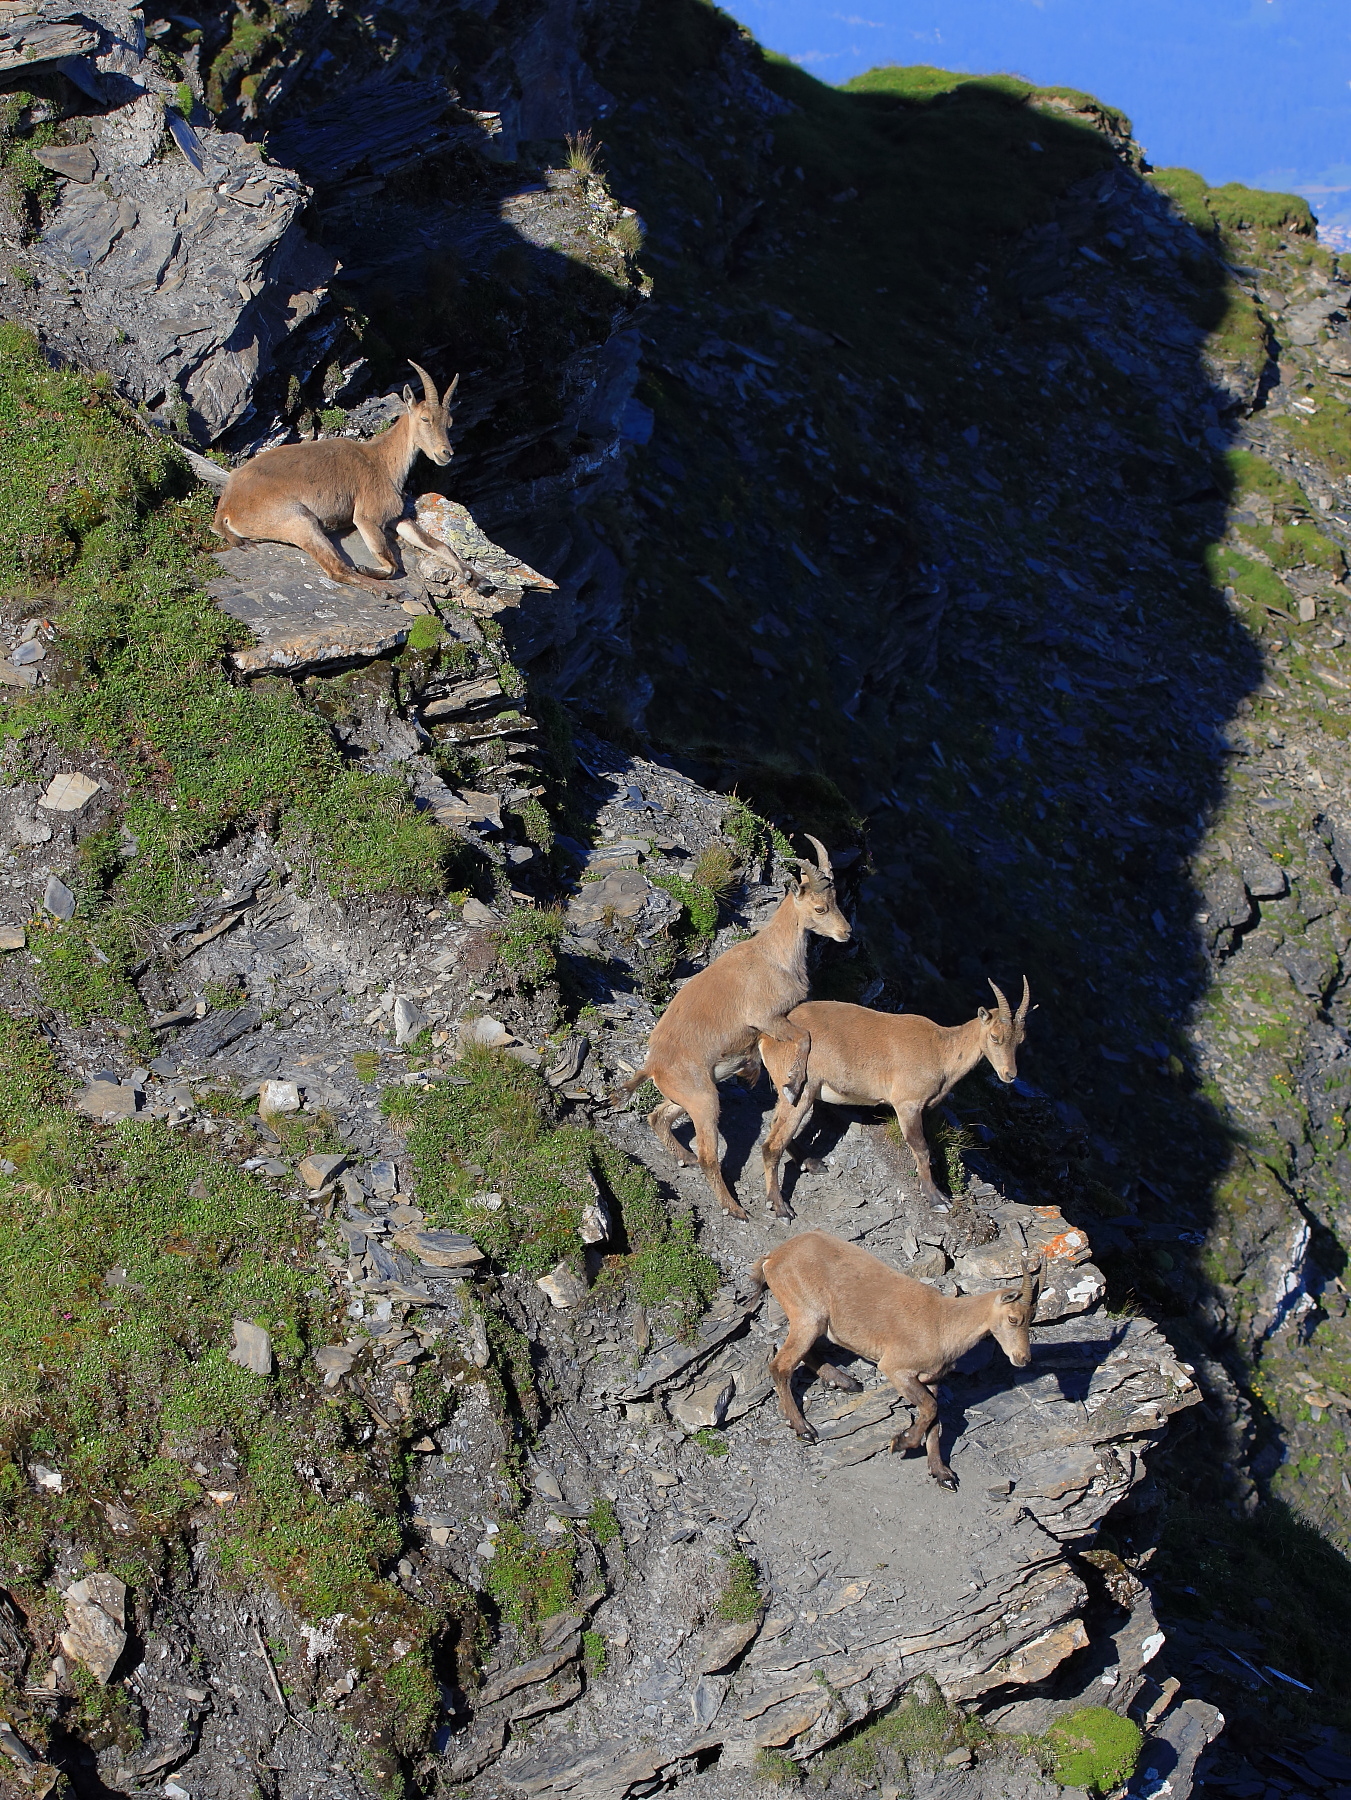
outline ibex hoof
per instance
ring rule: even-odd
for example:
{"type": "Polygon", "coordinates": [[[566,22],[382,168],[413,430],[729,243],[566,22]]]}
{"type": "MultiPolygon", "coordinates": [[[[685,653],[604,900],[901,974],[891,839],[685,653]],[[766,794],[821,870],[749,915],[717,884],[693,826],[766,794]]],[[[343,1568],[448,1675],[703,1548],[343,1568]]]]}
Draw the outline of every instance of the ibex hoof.
{"type": "Polygon", "coordinates": [[[813,1445],[817,1442],[818,1435],[815,1429],[808,1423],[804,1421],[803,1426],[794,1428],[798,1437],[804,1444],[813,1445]]]}
{"type": "Polygon", "coordinates": [[[958,1488],[958,1480],[950,1469],[946,1469],[942,1472],[933,1475],[939,1486],[949,1491],[956,1492],[958,1488]]]}
{"type": "Polygon", "coordinates": [[[774,1215],[778,1218],[785,1220],[791,1220],[796,1216],[793,1208],[785,1201],[776,1201],[773,1206],[774,1215]]]}

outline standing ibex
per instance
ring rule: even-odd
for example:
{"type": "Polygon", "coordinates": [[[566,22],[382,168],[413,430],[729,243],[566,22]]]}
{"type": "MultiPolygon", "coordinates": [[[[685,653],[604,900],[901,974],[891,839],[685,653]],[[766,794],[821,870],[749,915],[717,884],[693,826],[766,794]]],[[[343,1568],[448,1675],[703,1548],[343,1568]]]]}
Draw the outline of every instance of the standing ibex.
{"type": "Polygon", "coordinates": [[[1029,1330],[1036,1308],[1041,1274],[1024,1265],[1020,1287],[952,1298],[894,1270],[864,1250],[817,1229],[794,1236],[758,1260],[750,1274],[761,1291],[767,1285],[787,1315],[788,1331],[783,1345],[769,1363],[783,1415],[799,1437],[811,1443],[817,1438],[791,1394],[791,1376],[804,1359],[828,1384],[855,1392],[862,1385],[813,1350],[820,1337],[873,1363],[915,1410],[910,1428],[892,1440],[891,1450],[913,1451],[925,1443],[929,1472],[943,1487],[956,1488],[956,1477],[942,1458],[937,1401],[930,1388],[968,1350],[992,1334],[1017,1369],[1031,1362],[1029,1330]]]}
{"type": "Polygon", "coordinates": [[[778,1217],[793,1217],[780,1189],[779,1170],[782,1157],[820,1099],[837,1105],[868,1106],[890,1103],[914,1159],[921,1186],[930,1203],[941,1204],[943,1197],[934,1184],[922,1113],[945,1100],[955,1086],[984,1056],[1005,1084],[1017,1079],[1016,1053],[1025,1036],[1030,993],[1024,977],[1023,998],[1015,1015],[1002,991],[991,981],[998,1008],[996,1014],[979,1007],[977,1017],[958,1027],[942,1027],[919,1015],[887,1014],[843,1002],[815,1001],[796,1007],[789,1020],[809,1032],[811,1044],[805,1088],[795,1097],[786,1078],[792,1074],[785,1045],[767,1037],[760,1041],[760,1055],[781,1095],[762,1151],[767,1194],[778,1217]]]}
{"type": "Polygon", "coordinates": [[[809,1030],[786,1017],[809,993],[806,934],[815,933],[845,943],[852,931],[836,902],[830,858],[822,843],[807,834],[818,855],[818,866],[800,861],[801,880],[790,877],[787,892],[769,922],[754,937],[731,946],[679,990],[652,1031],[645,1066],[615,1092],[613,1103],[619,1105],[649,1077],[665,1098],[648,1119],[662,1146],[684,1167],[695,1162],[673,1136],[671,1126],[685,1114],[693,1121],[698,1163],[725,1212],[736,1218],[748,1217],[726,1183],[719,1161],[719,1082],[753,1064],[757,1041],[781,1044],[785,1052],[784,1091],[796,1096],[805,1078],[810,1042],[809,1030]]]}
{"type": "Polygon", "coordinates": [[[392,521],[398,536],[449,565],[462,579],[470,572],[460,556],[414,520],[405,518],[404,484],[420,451],[440,467],[454,455],[447,435],[450,403],[458,385],[458,374],[440,401],[430,375],[412,362],[423,383],[424,398],[418,401],[407,384],[402,392],[407,411],[391,427],[369,442],[338,438],[276,447],[262,452],[229,475],[216,509],[212,529],[235,547],[251,539],[289,543],[308,553],[325,573],[337,581],[382,593],[383,581],[357,569],[341,557],[326,533],[356,528],[387,579],[398,568],[386,534],[392,521]]]}

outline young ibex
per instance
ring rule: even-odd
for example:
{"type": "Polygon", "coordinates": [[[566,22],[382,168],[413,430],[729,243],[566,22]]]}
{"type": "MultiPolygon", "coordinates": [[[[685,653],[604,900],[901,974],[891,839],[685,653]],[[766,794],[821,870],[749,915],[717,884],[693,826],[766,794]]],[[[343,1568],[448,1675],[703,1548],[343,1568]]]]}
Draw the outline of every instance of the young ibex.
{"type": "Polygon", "coordinates": [[[458,374],[440,401],[430,376],[415,363],[410,363],[422,379],[425,398],[417,401],[407,384],[402,392],[407,411],[390,428],[368,442],[338,438],[276,447],[262,452],[229,475],[216,509],[212,529],[236,547],[251,539],[289,543],[308,553],[325,573],[336,581],[382,593],[384,581],[357,569],[340,555],[326,533],[356,528],[387,579],[398,568],[386,532],[393,521],[397,536],[444,562],[462,579],[470,572],[460,556],[414,520],[405,518],[404,484],[420,451],[440,467],[454,455],[447,435],[450,403],[458,385],[458,374]]]}
{"type": "Polygon", "coordinates": [[[922,1189],[931,1203],[943,1203],[933,1179],[922,1114],[945,1100],[955,1086],[984,1056],[1005,1084],[1017,1079],[1016,1053],[1025,1036],[1030,993],[1025,977],[1022,1001],[1015,1015],[1002,991],[991,982],[998,1003],[995,1014],[981,1006],[976,1017],[960,1027],[942,1027],[919,1015],[887,1014],[846,1003],[813,1000],[796,1008],[789,1020],[809,1032],[811,1044],[805,1087],[795,1099],[785,1080],[792,1073],[785,1045],[770,1038],[761,1039],[760,1055],[781,1095],[762,1151],[767,1194],[778,1217],[794,1216],[781,1193],[779,1174],[782,1157],[820,1099],[838,1105],[869,1106],[890,1103],[913,1156],[922,1189]]]}
{"type": "Polygon", "coordinates": [[[613,1104],[620,1105],[649,1077],[665,1098],[648,1119],[661,1144],[684,1167],[696,1162],[672,1135],[671,1126],[685,1114],[693,1121],[698,1164],[725,1212],[736,1218],[748,1217],[725,1182],[719,1159],[719,1081],[759,1066],[755,1056],[757,1040],[783,1046],[783,1088],[795,1097],[804,1083],[810,1045],[809,1030],[786,1017],[809,993],[806,952],[808,932],[845,943],[852,929],[837,906],[830,857],[818,839],[807,837],[818,855],[818,865],[800,861],[801,879],[789,878],[787,893],[768,923],[753,937],[728,948],[680,989],[652,1031],[645,1065],[613,1095],[613,1104]]]}
{"type": "Polygon", "coordinates": [[[891,1450],[913,1451],[925,1444],[929,1474],[944,1487],[956,1489],[957,1479],[942,1457],[937,1402],[931,1388],[964,1353],[992,1334],[1017,1369],[1031,1362],[1029,1335],[1040,1287],[1040,1273],[1024,1264],[1020,1286],[979,1294],[950,1297],[892,1269],[862,1249],[817,1229],[793,1236],[754,1264],[751,1278],[761,1290],[767,1285],[787,1315],[788,1336],[769,1364],[784,1417],[800,1438],[812,1443],[817,1437],[792,1396],[790,1382],[797,1365],[805,1360],[829,1385],[856,1392],[862,1384],[827,1361],[813,1348],[821,1338],[871,1362],[915,1410],[910,1428],[892,1440],[891,1450]]]}

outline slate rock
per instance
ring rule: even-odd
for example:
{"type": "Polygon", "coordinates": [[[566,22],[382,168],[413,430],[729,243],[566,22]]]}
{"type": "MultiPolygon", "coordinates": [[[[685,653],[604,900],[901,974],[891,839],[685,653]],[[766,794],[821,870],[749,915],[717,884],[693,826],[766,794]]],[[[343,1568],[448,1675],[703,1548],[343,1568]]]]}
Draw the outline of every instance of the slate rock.
{"type": "Polygon", "coordinates": [[[232,1326],[233,1343],[229,1355],[229,1361],[258,1375],[270,1375],[273,1368],[273,1349],[270,1334],[264,1329],[250,1322],[235,1320],[232,1326]]]}
{"type": "Polygon", "coordinates": [[[173,1049],[181,1061],[211,1059],[240,1038],[257,1029],[261,1023],[261,1011],[252,1005],[212,1013],[183,1032],[173,1049]]]}
{"type": "Polygon", "coordinates": [[[323,1375],[325,1388],[336,1388],[340,1380],[349,1373],[356,1360],[356,1352],[342,1345],[325,1345],[316,1349],[313,1354],[313,1360],[323,1375]]]}
{"type": "Polygon", "coordinates": [[[38,801],[38,806],[50,811],[71,812],[81,810],[100,790],[101,784],[80,772],[64,772],[56,775],[38,801]]]}
{"type": "Polygon", "coordinates": [[[377,1197],[387,1198],[397,1191],[397,1171],[395,1163],[388,1160],[379,1160],[371,1166],[371,1181],[373,1190],[377,1197]]]}
{"type": "Polygon", "coordinates": [[[447,1230],[427,1230],[405,1229],[395,1232],[393,1242],[423,1263],[442,1268],[457,1268],[474,1266],[484,1260],[482,1251],[467,1236],[447,1230]]]}
{"type": "Polygon", "coordinates": [[[76,910],[76,900],[74,894],[59,877],[52,875],[47,881],[44,893],[43,904],[44,908],[55,917],[63,921],[68,921],[73,918],[76,910]]]}
{"type": "Polygon", "coordinates": [[[74,1100],[75,1109],[97,1120],[133,1117],[139,1106],[139,1093],[131,1086],[105,1080],[94,1080],[74,1100]]]}
{"type": "Polygon", "coordinates": [[[349,1159],[345,1154],[310,1154],[299,1163],[298,1172],[306,1187],[315,1192],[327,1185],[345,1168],[349,1159]]]}
{"type": "Polygon", "coordinates": [[[463,903],[462,916],[464,923],[477,927],[493,926],[501,922],[498,914],[478,900],[471,897],[463,903]]]}
{"type": "Polygon", "coordinates": [[[2,925],[0,929],[0,953],[24,949],[26,942],[26,934],[24,928],[20,926],[2,925]]]}
{"type": "Polygon", "coordinates": [[[734,1379],[728,1376],[699,1386],[687,1392],[672,1397],[668,1404],[672,1417],[689,1432],[722,1425],[735,1391],[734,1379]]]}
{"type": "Polygon", "coordinates": [[[104,1573],[94,1573],[71,1585],[64,1595],[67,1624],[60,1638],[62,1652],[84,1664],[101,1685],[107,1685],[127,1643],[125,1624],[126,1587],[117,1577],[104,1573]]]}
{"type": "Polygon", "coordinates": [[[39,164],[64,177],[82,184],[92,182],[99,168],[97,155],[89,144],[66,146],[51,145],[33,149],[32,155],[39,164]]]}
{"type": "Polygon", "coordinates": [[[630,919],[642,912],[653,890],[645,876],[636,870],[624,871],[611,872],[600,881],[585,884],[579,894],[569,901],[566,915],[569,926],[575,930],[603,923],[607,913],[617,919],[630,919]]]}
{"type": "Polygon", "coordinates": [[[763,1611],[750,1621],[723,1622],[709,1629],[699,1643],[700,1673],[704,1675],[716,1674],[729,1668],[741,1655],[756,1637],[763,1621],[763,1611]]]}
{"type": "Polygon", "coordinates": [[[397,1047],[404,1047],[414,1040],[426,1026],[426,1019],[419,1007],[410,999],[402,997],[395,1000],[393,1011],[393,1021],[395,1029],[395,1042],[397,1047]]]}
{"type": "Polygon", "coordinates": [[[1255,899],[1273,899],[1282,897],[1287,893],[1289,884],[1286,872],[1269,857],[1252,847],[1244,850],[1240,862],[1244,884],[1249,894],[1255,899]]]}

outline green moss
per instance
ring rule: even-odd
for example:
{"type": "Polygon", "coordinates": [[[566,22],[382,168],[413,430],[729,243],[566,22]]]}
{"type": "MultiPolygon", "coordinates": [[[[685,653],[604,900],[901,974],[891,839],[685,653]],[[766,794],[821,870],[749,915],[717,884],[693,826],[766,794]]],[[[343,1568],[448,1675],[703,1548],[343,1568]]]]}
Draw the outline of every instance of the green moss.
{"type": "Polygon", "coordinates": [[[679,902],[683,910],[682,933],[689,946],[707,946],[716,934],[718,921],[718,895],[697,881],[671,873],[661,872],[649,874],[651,885],[663,889],[679,902]]]}
{"type": "Polygon", "coordinates": [[[1134,1722],[1104,1707],[1089,1705],[1058,1721],[1046,1734],[1046,1745],[1052,1760],[1054,1777],[1061,1786],[1086,1788],[1093,1794],[1104,1794],[1128,1781],[1133,1772],[1143,1743],[1143,1733],[1134,1722]]]}
{"type": "Polygon", "coordinates": [[[546,1543],[530,1535],[518,1522],[510,1521],[495,1535],[493,1558],[486,1569],[485,1588],[496,1602],[503,1618],[523,1631],[534,1632],[542,1621],[567,1610],[573,1599],[575,1575],[573,1548],[569,1540],[546,1543]]]}
{"type": "Polygon", "coordinates": [[[704,1427],[693,1434],[692,1440],[712,1458],[723,1457],[729,1453],[729,1446],[725,1437],[722,1433],[712,1428],[704,1427]]]}
{"type": "Polygon", "coordinates": [[[773,1785],[784,1786],[797,1784],[802,1778],[803,1772],[797,1763],[784,1752],[763,1748],[757,1752],[753,1767],[757,1778],[773,1785]]]}
{"type": "Polygon", "coordinates": [[[1291,592],[1272,569],[1225,546],[1211,544],[1205,550],[1205,564],[1207,575],[1213,586],[1220,588],[1232,586],[1241,597],[1257,606],[1267,608],[1288,616],[1291,612],[1291,592]]]}
{"type": "Polygon", "coordinates": [[[1153,169],[1148,180],[1170,196],[1191,224],[1202,233],[1218,236],[1243,230],[1255,230],[1266,233],[1288,232],[1298,236],[1314,237],[1316,228],[1308,201],[1297,195],[1248,188],[1238,183],[1229,183],[1217,188],[1210,187],[1199,173],[1181,168],[1153,169]]]}
{"type": "Polygon", "coordinates": [[[726,1557],[726,1576],[714,1609],[717,1617],[729,1622],[748,1623],[760,1616],[765,1604],[765,1598],[759,1585],[758,1572],[750,1558],[740,1551],[734,1551],[726,1557]]]}
{"type": "Polygon", "coordinates": [[[435,647],[444,638],[444,629],[439,618],[434,615],[422,615],[415,618],[406,641],[406,650],[416,652],[426,651],[435,647]]]}
{"type": "Polygon", "coordinates": [[[608,1665],[608,1651],[605,1639],[602,1633],[596,1630],[586,1630],[582,1635],[583,1657],[588,1676],[594,1680],[604,1673],[608,1665]]]}
{"type": "Polygon", "coordinates": [[[895,1779],[908,1792],[912,1773],[934,1768],[953,1747],[972,1747],[986,1740],[988,1734],[976,1719],[970,1719],[948,1704],[932,1678],[922,1675],[891,1709],[876,1720],[847,1735],[821,1759],[821,1774],[827,1779],[838,1771],[856,1781],[876,1784],[895,1779]]]}
{"type": "Polygon", "coordinates": [[[597,1544],[603,1547],[621,1538],[622,1531],[614,1503],[607,1496],[601,1495],[594,1500],[587,1517],[587,1528],[597,1544]]]}
{"type": "Polygon", "coordinates": [[[702,1310],[717,1283],[717,1267],[697,1248],[689,1221],[669,1218],[651,1173],[586,1126],[556,1123],[552,1093],[538,1075],[504,1054],[471,1047],[456,1067],[456,1082],[435,1085],[420,1093],[404,1085],[385,1090],[382,1106],[405,1125],[421,1203],[433,1223],[467,1231],[484,1250],[515,1271],[537,1275],[581,1253],[577,1231],[582,1209],[594,1199],[596,1184],[615,1201],[629,1252],[620,1268],[644,1306],[674,1308],[686,1316],[702,1310]],[[493,1212],[469,1203],[485,1189],[502,1193],[503,1207],[493,1212]]]}
{"type": "Polygon", "coordinates": [[[352,1058],[353,1069],[359,1080],[365,1084],[369,1084],[379,1079],[380,1067],[380,1055],[376,1052],[354,1052],[352,1058]]]}

